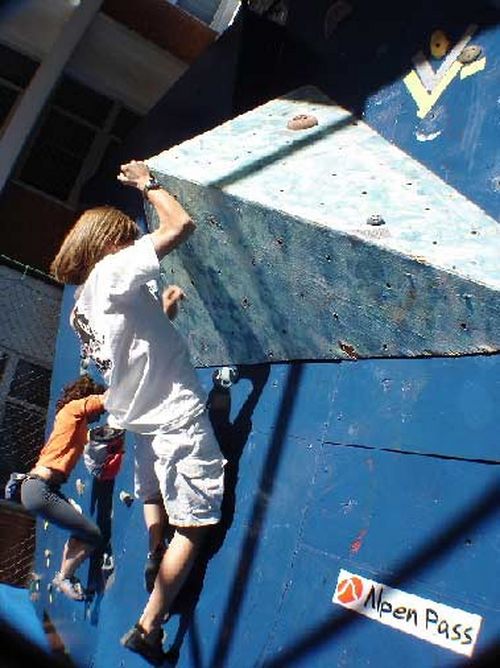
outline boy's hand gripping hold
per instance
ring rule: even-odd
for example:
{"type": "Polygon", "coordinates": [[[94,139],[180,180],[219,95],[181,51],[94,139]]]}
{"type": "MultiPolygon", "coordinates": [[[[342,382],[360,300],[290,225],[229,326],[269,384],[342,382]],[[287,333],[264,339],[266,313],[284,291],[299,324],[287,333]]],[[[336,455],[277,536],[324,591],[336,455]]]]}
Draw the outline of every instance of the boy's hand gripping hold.
{"type": "Polygon", "coordinates": [[[147,163],[140,161],[132,160],[131,162],[121,165],[120,172],[117,176],[118,180],[125,185],[138,188],[154,207],[158,216],[159,226],[150,234],[157,255],[160,260],[180,244],[184,242],[194,230],[195,226],[189,215],[177,200],[160,185],[151,173],[147,163]]]}

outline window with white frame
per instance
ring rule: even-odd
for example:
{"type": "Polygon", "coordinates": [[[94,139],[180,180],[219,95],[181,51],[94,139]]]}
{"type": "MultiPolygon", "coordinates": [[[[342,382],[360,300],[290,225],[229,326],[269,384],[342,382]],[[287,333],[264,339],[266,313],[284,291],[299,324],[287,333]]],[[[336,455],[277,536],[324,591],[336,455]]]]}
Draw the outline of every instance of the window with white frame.
{"type": "MultiPolygon", "coordinates": [[[[13,181],[41,192],[71,207],[76,206],[81,186],[96,170],[107,152],[122,141],[140,119],[139,115],[128,109],[120,102],[113,100],[70,77],[65,75],[61,79],[39,119],[21,154],[13,173],[13,181]]],[[[37,62],[4,45],[0,45],[0,126],[6,121],[13,110],[16,102],[38,67],[37,62]]]]}

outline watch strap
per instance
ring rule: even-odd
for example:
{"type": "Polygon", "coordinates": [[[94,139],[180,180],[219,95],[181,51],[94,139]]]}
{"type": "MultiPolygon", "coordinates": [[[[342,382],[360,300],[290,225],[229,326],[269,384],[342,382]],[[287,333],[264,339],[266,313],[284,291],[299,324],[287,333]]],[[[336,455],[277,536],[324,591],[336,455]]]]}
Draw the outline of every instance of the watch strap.
{"type": "Polygon", "coordinates": [[[150,190],[154,190],[161,189],[161,185],[153,174],[150,174],[149,179],[144,186],[142,191],[144,196],[148,195],[147,194],[150,190]]]}

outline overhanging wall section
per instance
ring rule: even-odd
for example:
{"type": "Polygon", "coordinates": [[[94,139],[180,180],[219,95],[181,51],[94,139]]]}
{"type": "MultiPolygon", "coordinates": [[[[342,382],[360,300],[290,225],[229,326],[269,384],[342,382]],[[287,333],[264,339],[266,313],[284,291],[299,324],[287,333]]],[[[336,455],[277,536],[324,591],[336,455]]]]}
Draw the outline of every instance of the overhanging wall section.
{"type": "Polygon", "coordinates": [[[336,359],[467,354],[498,351],[500,316],[498,259],[500,239],[497,222],[423,166],[314,89],[306,88],[268,103],[149,160],[161,182],[182,201],[199,226],[190,241],[164,259],[165,280],[187,286],[188,299],[178,321],[188,335],[195,364],[246,363],[299,359],[336,359]],[[297,131],[287,128],[287,122],[298,116],[313,116],[318,122],[312,128],[297,131]]]}

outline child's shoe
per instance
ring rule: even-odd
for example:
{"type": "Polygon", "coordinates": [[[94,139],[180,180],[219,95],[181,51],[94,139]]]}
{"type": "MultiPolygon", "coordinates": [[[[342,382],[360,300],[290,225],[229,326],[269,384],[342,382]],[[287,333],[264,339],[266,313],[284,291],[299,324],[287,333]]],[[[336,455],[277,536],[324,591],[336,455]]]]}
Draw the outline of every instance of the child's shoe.
{"type": "Polygon", "coordinates": [[[156,666],[160,666],[164,664],[168,657],[163,650],[163,630],[153,636],[151,634],[147,634],[141,626],[137,622],[121,639],[121,644],[128,649],[142,656],[150,664],[156,666]]]}
{"type": "Polygon", "coordinates": [[[79,580],[76,576],[71,576],[67,578],[63,578],[60,572],[57,572],[51,583],[56,587],[56,589],[69,598],[76,601],[82,601],[86,600],[86,594],[79,580]]]}

